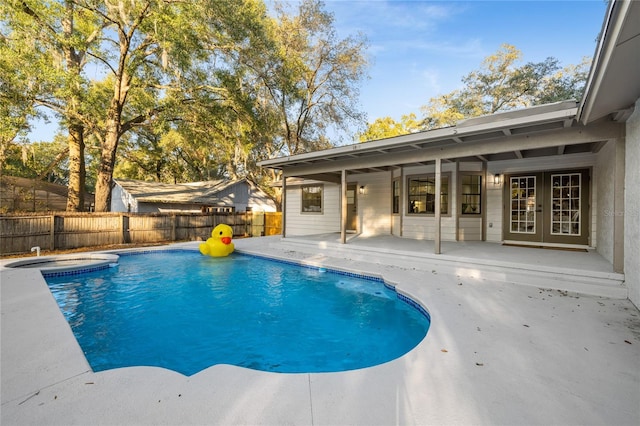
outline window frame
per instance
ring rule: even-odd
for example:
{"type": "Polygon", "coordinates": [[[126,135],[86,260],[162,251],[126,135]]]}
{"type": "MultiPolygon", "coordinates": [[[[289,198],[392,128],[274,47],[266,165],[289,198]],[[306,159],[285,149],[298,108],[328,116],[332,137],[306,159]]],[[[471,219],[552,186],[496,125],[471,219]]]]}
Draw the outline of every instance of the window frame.
{"type": "Polygon", "coordinates": [[[402,189],[401,178],[397,177],[392,180],[391,203],[391,210],[393,215],[400,215],[402,212],[402,189]],[[397,198],[397,203],[395,202],[397,198]],[[397,206],[397,211],[395,210],[397,206]],[[397,190],[397,195],[396,192],[396,188],[397,190]],[[397,189],[396,187],[397,184],[397,189]]]}
{"type": "Polygon", "coordinates": [[[459,212],[459,216],[470,217],[482,217],[484,205],[483,200],[483,192],[484,186],[483,181],[484,177],[482,173],[478,172],[462,172],[458,174],[459,186],[459,200],[458,205],[460,209],[459,212]],[[479,193],[464,193],[464,178],[470,176],[477,177],[481,180],[478,183],[479,189],[479,193]],[[464,203],[465,195],[474,196],[478,196],[478,206],[479,208],[477,212],[466,212],[464,207],[466,203],[464,203]]]}
{"type": "Polygon", "coordinates": [[[300,210],[301,214],[307,214],[316,215],[323,214],[324,204],[324,184],[309,184],[301,186],[301,199],[300,210]],[[305,210],[305,190],[308,190],[310,188],[319,188],[320,195],[319,196],[319,201],[320,205],[319,207],[319,211],[305,210]]]}
{"type": "MultiPolygon", "coordinates": [[[[433,212],[412,212],[410,208],[411,204],[411,181],[421,179],[433,179],[434,190],[435,192],[435,173],[427,173],[423,174],[419,174],[407,176],[406,181],[406,185],[407,215],[433,217],[435,216],[435,207],[433,212]]],[[[441,186],[441,197],[445,194],[447,202],[445,203],[441,203],[441,208],[440,217],[451,217],[451,172],[445,172],[441,174],[441,184],[446,178],[446,184],[447,192],[443,194],[441,186]],[[442,212],[442,207],[446,205],[446,212],[442,212]]]]}

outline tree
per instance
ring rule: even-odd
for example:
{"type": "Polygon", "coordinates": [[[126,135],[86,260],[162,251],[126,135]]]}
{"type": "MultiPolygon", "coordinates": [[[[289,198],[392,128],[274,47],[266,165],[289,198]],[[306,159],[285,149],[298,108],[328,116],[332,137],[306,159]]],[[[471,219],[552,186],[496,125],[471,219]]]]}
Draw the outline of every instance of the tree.
{"type": "Polygon", "coordinates": [[[68,185],[69,178],[68,155],[69,148],[65,137],[59,135],[55,137],[54,142],[40,142],[11,144],[7,150],[7,159],[2,170],[9,175],[14,176],[40,180],[63,185],[68,185]]]}
{"type": "MultiPolygon", "coordinates": [[[[15,63],[0,63],[3,84],[11,84],[11,68],[18,65],[31,92],[16,84],[15,95],[10,105],[23,119],[11,125],[11,129],[25,129],[39,104],[49,107],[67,128],[70,177],[78,175],[79,189],[87,184],[84,157],[91,172],[95,172],[96,211],[109,210],[113,173],[160,180],[190,180],[247,177],[262,183],[266,175],[255,163],[278,153],[297,153],[330,146],[324,132],[332,125],[345,128],[364,117],[356,108],[358,82],[363,78],[366,65],[362,38],[338,39],[332,26],[333,19],[316,0],[304,0],[295,14],[290,16],[283,5],[276,5],[276,17],[268,18],[262,0],[219,1],[127,0],[12,0],[2,11],[3,42],[12,36],[4,51],[21,54],[15,63]],[[30,71],[26,63],[36,64],[30,71]],[[35,55],[27,61],[27,52],[35,55]],[[26,40],[22,47],[17,40],[26,40]]],[[[5,132],[8,141],[16,138],[17,132],[5,132]]]]}
{"type": "Polygon", "coordinates": [[[97,58],[108,70],[113,85],[104,120],[101,138],[102,148],[96,186],[96,211],[107,211],[110,206],[111,188],[118,144],[122,135],[137,127],[151,124],[163,114],[182,103],[197,102],[198,93],[210,91],[216,93],[218,89],[208,77],[216,60],[224,61],[224,56],[232,55],[239,45],[250,42],[251,34],[257,28],[264,11],[263,5],[255,0],[247,0],[228,2],[205,0],[194,2],[158,1],[131,2],[120,0],[103,2],[83,2],[85,9],[102,17],[106,29],[102,43],[116,47],[115,51],[106,49],[97,58]]]}
{"type": "Polygon", "coordinates": [[[20,39],[8,32],[2,31],[0,35],[0,170],[4,172],[8,153],[17,139],[25,136],[29,128],[29,119],[36,116],[37,112],[32,101],[33,96],[33,88],[39,86],[35,79],[39,74],[30,75],[25,72],[24,67],[20,67],[20,59],[25,59],[25,57],[20,58],[13,53],[17,50],[27,53],[31,50],[24,38],[20,39]]]}
{"type": "Polygon", "coordinates": [[[464,88],[432,99],[422,109],[428,129],[453,125],[461,119],[563,100],[580,98],[584,89],[589,63],[585,58],[580,65],[561,68],[557,59],[550,57],[543,62],[533,63],[529,62],[521,66],[517,65],[522,53],[512,45],[504,44],[496,53],[485,58],[479,70],[473,71],[463,78],[464,88]]]}
{"type": "Polygon", "coordinates": [[[455,125],[459,121],[467,118],[536,105],[580,98],[584,89],[589,66],[589,59],[585,58],[579,65],[571,65],[561,68],[557,59],[550,57],[541,62],[517,65],[522,53],[513,46],[505,44],[495,53],[484,59],[480,69],[473,71],[461,79],[465,85],[460,89],[430,99],[429,103],[421,108],[423,119],[417,119],[415,114],[403,115],[400,124],[388,117],[380,118],[369,124],[367,130],[360,135],[360,141],[377,139],[455,125]]]}
{"type": "MultiPolygon", "coordinates": [[[[67,204],[67,210],[80,211],[83,207],[83,197],[85,180],[84,149],[85,118],[82,111],[83,97],[86,92],[86,81],[82,75],[83,69],[87,62],[87,52],[94,46],[101,29],[94,17],[79,11],[74,1],[50,2],[19,0],[11,0],[2,6],[2,21],[8,33],[2,40],[8,44],[7,49],[15,62],[16,67],[8,72],[16,72],[23,80],[11,79],[13,93],[25,89],[19,101],[19,105],[24,117],[23,123],[15,123],[17,129],[25,129],[28,118],[33,115],[34,107],[41,106],[47,107],[57,114],[68,129],[69,163],[69,188],[67,204]]],[[[1,68],[3,81],[7,80],[5,67],[1,68]]],[[[14,95],[13,101],[18,101],[14,95]]]]}
{"type": "Polygon", "coordinates": [[[357,105],[359,93],[358,85],[365,76],[367,61],[365,54],[366,42],[362,35],[339,39],[333,27],[333,16],[322,9],[322,3],[316,0],[304,0],[298,4],[297,14],[290,14],[283,3],[274,4],[275,17],[272,21],[272,35],[278,46],[274,57],[256,67],[259,71],[260,82],[264,89],[262,96],[266,96],[280,125],[270,148],[270,156],[276,153],[291,155],[329,147],[330,143],[323,136],[331,125],[345,130],[349,124],[362,122],[364,118],[357,105]]]}
{"type": "Polygon", "coordinates": [[[377,118],[373,123],[368,124],[367,130],[359,135],[360,142],[364,142],[392,137],[416,132],[424,130],[424,124],[422,120],[418,120],[414,113],[401,116],[401,121],[397,122],[390,117],[377,118]]]}

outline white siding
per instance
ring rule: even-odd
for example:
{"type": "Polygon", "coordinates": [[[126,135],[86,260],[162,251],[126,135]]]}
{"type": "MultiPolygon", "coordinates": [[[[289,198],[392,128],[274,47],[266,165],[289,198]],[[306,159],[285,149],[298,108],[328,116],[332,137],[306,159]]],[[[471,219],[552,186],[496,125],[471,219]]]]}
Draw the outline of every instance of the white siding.
{"type": "Polygon", "coordinates": [[[297,235],[308,235],[335,232],[340,232],[340,185],[329,183],[322,183],[323,187],[323,209],[322,213],[301,213],[301,186],[287,186],[287,191],[285,200],[286,204],[286,235],[294,236],[297,235]]]}
{"type": "Polygon", "coordinates": [[[138,204],[137,200],[128,193],[123,187],[116,183],[112,190],[111,205],[111,212],[138,212],[138,204]]]}
{"type": "Polygon", "coordinates": [[[388,235],[391,231],[391,175],[387,172],[355,175],[349,177],[348,182],[351,183],[356,182],[358,187],[365,186],[365,194],[357,194],[358,205],[357,209],[358,213],[358,228],[360,233],[365,236],[378,235],[388,235]]]}
{"type": "Polygon", "coordinates": [[[482,241],[482,217],[460,217],[458,224],[459,228],[458,234],[460,241],[482,241]]]}
{"type": "MultiPolygon", "coordinates": [[[[404,229],[403,236],[408,238],[432,240],[435,238],[435,219],[432,217],[418,217],[411,215],[407,215],[404,219],[404,229]]],[[[455,241],[456,237],[455,226],[455,217],[441,217],[441,239],[445,241],[455,241]]]]}

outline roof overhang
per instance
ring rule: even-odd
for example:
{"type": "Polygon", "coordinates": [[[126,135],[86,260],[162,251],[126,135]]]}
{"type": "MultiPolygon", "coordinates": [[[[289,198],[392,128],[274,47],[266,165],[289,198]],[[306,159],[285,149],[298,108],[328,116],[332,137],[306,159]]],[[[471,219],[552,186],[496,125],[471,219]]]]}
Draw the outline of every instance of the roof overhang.
{"type": "Polygon", "coordinates": [[[611,138],[612,133],[618,135],[618,130],[606,123],[588,129],[576,123],[577,106],[575,101],[566,101],[460,121],[456,126],[345,146],[319,151],[261,161],[260,166],[283,170],[287,177],[298,176],[326,181],[339,182],[341,169],[351,174],[385,171],[399,167],[430,164],[438,158],[447,161],[493,161],[551,155],[560,155],[585,152],[594,152],[601,147],[601,143],[611,138]]]}
{"type": "Polygon", "coordinates": [[[578,118],[581,123],[586,124],[610,115],[616,120],[625,121],[633,110],[634,105],[640,95],[640,1],[628,1],[612,0],[609,4],[602,28],[599,42],[594,56],[585,91],[578,114],[578,118]]]}

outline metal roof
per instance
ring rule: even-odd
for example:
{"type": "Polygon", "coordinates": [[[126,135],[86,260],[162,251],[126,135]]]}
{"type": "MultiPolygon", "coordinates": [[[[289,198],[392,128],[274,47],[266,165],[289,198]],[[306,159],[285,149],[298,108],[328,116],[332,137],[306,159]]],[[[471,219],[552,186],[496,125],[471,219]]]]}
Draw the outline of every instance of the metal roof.
{"type": "Polygon", "coordinates": [[[240,180],[221,180],[174,184],[123,179],[114,179],[114,181],[136,199],[140,202],[150,203],[179,204],[214,205],[221,201],[217,195],[222,191],[230,186],[245,182],[246,184],[250,184],[246,179],[240,180]]]}

